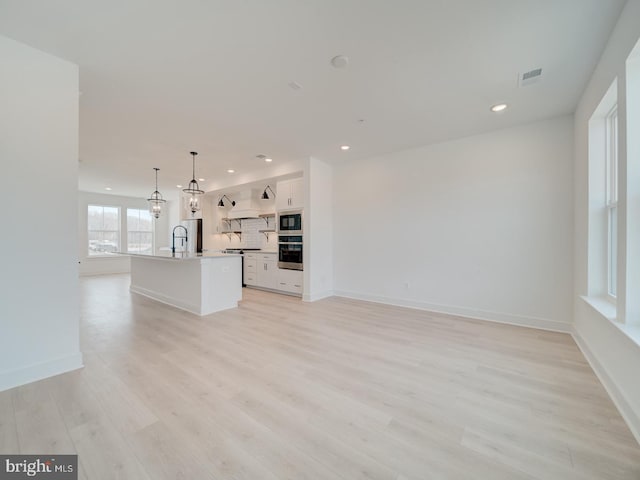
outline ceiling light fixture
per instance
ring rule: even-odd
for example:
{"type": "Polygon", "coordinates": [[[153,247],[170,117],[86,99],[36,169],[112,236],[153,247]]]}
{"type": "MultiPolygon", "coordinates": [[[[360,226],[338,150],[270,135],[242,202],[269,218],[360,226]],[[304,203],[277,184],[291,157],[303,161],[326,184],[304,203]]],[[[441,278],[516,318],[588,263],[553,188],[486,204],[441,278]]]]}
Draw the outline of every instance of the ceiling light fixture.
{"type": "Polygon", "coordinates": [[[268,190],[272,193],[274,198],[276,197],[276,195],[272,188],[271,189],[270,185],[267,185],[263,192],[262,196],[261,197],[262,200],[269,200],[270,198],[270,197],[267,191],[268,190]]]}
{"type": "Polygon", "coordinates": [[[183,192],[190,196],[189,201],[189,207],[193,216],[196,212],[200,210],[199,196],[204,194],[205,192],[199,188],[198,183],[195,178],[195,158],[198,153],[193,151],[189,153],[192,155],[192,179],[189,183],[188,188],[183,189],[183,192]]]}
{"type": "Polygon", "coordinates": [[[271,162],[274,160],[271,158],[265,158],[265,160],[264,158],[265,162],[271,162]]]}
{"type": "Polygon", "coordinates": [[[113,189],[110,187],[105,187],[105,190],[110,191],[113,189]]]}
{"type": "Polygon", "coordinates": [[[147,200],[149,203],[149,208],[150,212],[156,219],[160,217],[162,210],[162,205],[166,202],[158,190],[158,174],[159,168],[154,167],[155,173],[155,183],[156,187],[155,190],[147,200]]]}
{"type": "Polygon", "coordinates": [[[178,188],[182,188],[182,185],[179,184],[175,186],[178,188]]]}
{"type": "Polygon", "coordinates": [[[219,207],[224,207],[224,200],[225,198],[230,202],[232,206],[235,206],[236,202],[232,200],[228,197],[226,195],[222,195],[217,205],[219,207]]]}
{"type": "Polygon", "coordinates": [[[199,178],[198,181],[203,182],[205,181],[205,178],[199,178]]]}
{"type": "Polygon", "coordinates": [[[235,170],[232,169],[228,169],[227,172],[228,173],[230,174],[235,173],[235,170]]]}
{"type": "Polygon", "coordinates": [[[501,103],[499,104],[493,105],[490,109],[492,112],[497,113],[501,112],[507,109],[508,105],[505,103],[501,103]]]}
{"type": "Polygon", "coordinates": [[[348,145],[344,145],[340,146],[340,148],[341,150],[346,151],[350,149],[350,146],[348,145]]]}

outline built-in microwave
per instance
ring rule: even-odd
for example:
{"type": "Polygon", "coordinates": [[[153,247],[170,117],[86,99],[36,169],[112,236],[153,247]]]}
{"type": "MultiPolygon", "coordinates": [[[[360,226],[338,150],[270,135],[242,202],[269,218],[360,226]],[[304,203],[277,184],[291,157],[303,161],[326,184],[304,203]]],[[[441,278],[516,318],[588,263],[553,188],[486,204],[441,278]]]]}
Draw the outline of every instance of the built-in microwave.
{"type": "Polygon", "coordinates": [[[287,234],[302,234],[303,229],[302,222],[302,211],[290,211],[288,212],[284,212],[279,214],[279,228],[277,232],[287,234]]]}

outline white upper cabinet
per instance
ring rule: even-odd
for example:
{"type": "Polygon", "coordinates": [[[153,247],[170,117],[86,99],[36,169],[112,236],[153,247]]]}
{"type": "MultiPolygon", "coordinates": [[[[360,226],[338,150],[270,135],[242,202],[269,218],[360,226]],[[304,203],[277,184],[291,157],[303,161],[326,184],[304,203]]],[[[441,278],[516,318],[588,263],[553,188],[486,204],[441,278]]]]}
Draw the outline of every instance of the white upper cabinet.
{"type": "Polygon", "coordinates": [[[283,210],[300,209],[304,208],[304,197],[303,178],[295,178],[297,179],[284,180],[277,183],[276,209],[279,211],[283,210]]]}

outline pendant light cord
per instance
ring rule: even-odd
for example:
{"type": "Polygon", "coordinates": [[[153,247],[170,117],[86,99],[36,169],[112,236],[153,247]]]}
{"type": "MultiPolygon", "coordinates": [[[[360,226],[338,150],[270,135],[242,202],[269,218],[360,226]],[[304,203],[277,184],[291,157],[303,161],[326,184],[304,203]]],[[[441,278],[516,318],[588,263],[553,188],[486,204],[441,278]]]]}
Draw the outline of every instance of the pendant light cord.
{"type": "Polygon", "coordinates": [[[197,152],[190,152],[192,155],[192,178],[194,182],[195,180],[195,157],[197,154],[197,152]]]}

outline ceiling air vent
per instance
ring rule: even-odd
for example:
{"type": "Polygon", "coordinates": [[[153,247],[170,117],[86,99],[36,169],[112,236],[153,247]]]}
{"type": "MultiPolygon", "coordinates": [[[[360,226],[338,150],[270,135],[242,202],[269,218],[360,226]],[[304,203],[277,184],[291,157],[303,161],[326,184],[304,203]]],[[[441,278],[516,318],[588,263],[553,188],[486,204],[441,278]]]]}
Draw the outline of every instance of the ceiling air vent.
{"type": "Polygon", "coordinates": [[[542,77],[542,68],[536,68],[538,69],[531,70],[523,74],[519,75],[519,87],[524,87],[540,81],[542,77]]]}

